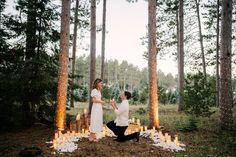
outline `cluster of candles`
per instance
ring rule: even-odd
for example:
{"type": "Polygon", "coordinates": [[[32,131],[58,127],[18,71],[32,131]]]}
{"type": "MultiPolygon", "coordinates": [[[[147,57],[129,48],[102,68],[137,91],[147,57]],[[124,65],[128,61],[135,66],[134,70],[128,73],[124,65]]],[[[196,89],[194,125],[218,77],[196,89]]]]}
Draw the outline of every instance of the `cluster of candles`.
{"type": "Polygon", "coordinates": [[[75,137],[85,137],[89,135],[88,126],[88,120],[87,111],[85,108],[83,111],[83,117],[82,115],[83,120],[82,124],[82,129],[80,129],[81,127],[80,115],[79,112],[76,116],[76,120],[72,123],[70,125],[70,131],[64,132],[60,131],[56,131],[54,135],[54,138],[52,142],[53,144],[53,148],[56,149],[57,147],[57,146],[65,144],[65,142],[70,140],[75,137]]]}
{"type": "MultiPolygon", "coordinates": [[[[173,142],[172,139],[171,135],[170,135],[167,133],[166,133],[163,135],[162,131],[156,132],[158,131],[154,128],[156,127],[153,127],[150,132],[150,136],[149,136],[153,141],[155,133],[163,143],[164,142],[168,144],[171,144],[169,143],[174,142],[176,146],[178,146],[179,148],[180,144],[180,143],[178,139],[178,135],[175,135],[173,142]]],[[[135,118],[131,118],[133,119],[130,119],[130,122],[135,124],[139,126],[140,129],[139,130],[137,129],[136,128],[135,132],[139,131],[140,131],[141,135],[144,131],[145,133],[148,129],[147,126],[141,126],[140,120],[138,118],[135,122],[135,118]]],[[[133,131],[129,132],[132,133],[135,131],[133,131]]],[[[128,135],[130,133],[128,132],[127,132],[128,135]]]]}
{"type": "Polygon", "coordinates": [[[58,145],[62,145],[67,141],[76,136],[80,136],[80,133],[75,133],[75,131],[70,132],[70,131],[65,132],[67,133],[61,133],[63,132],[59,131],[54,134],[54,138],[52,142],[53,144],[53,148],[56,149],[58,145]]]}
{"type": "MultiPolygon", "coordinates": [[[[88,121],[86,114],[87,114],[87,110],[85,109],[84,108],[83,118],[83,122],[82,129],[80,129],[80,114],[78,113],[76,117],[76,127],[73,127],[69,129],[71,130],[63,133],[60,131],[55,132],[53,141],[52,141],[54,150],[55,149],[57,149],[57,146],[65,144],[66,141],[70,141],[72,139],[76,137],[80,138],[83,137],[88,137],[89,134],[87,121],[88,121]]],[[[135,122],[135,118],[133,118],[129,120],[131,121],[129,122],[138,126],[130,130],[126,130],[126,134],[130,134],[136,132],[140,132],[142,136],[143,133],[148,133],[149,138],[153,140],[155,135],[161,142],[168,144],[173,143],[178,147],[180,147],[180,143],[176,134],[173,142],[172,143],[171,137],[171,135],[168,135],[168,133],[163,134],[162,131],[157,131],[154,126],[151,130],[148,130],[147,126],[141,126],[140,120],[138,118],[135,122]]],[[[101,135],[102,137],[109,136],[113,136],[111,131],[105,126],[104,125],[103,130],[101,135]]]]}
{"type": "MultiPolygon", "coordinates": [[[[172,142],[172,140],[170,139],[172,139],[170,134],[169,136],[168,133],[165,133],[164,136],[160,130],[158,133],[160,140],[161,140],[167,143],[168,144],[172,142]]],[[[174,142],[176,146],[180,146],[180,143],[178,139],[178,135],[175,135],[174,141],[173,142],[174,142]]]]}

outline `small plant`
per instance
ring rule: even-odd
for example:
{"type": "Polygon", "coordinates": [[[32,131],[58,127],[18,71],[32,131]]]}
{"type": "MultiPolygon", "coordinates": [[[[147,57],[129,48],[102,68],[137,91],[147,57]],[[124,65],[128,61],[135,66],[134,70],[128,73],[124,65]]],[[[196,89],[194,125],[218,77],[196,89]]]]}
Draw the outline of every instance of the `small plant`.
{"type": "Polygon", "coordinates": [[[203,117],[207,117],[211,116],[214,112],[215,111],[211,111],[211,107],[215,105],[215,91],[214,78],[210,77],[207,77],[207,80],[206,80],[201,72],[197,73],[199,74],[193,74],[195,75],[188,74],[186,79],[185,80],[186,85],[185,87],[184,94],[185,104],[184,108],[186,113],[189,114],[193,115],[197,117],[201,116],[203,117]]]}
{"type": "Polygon", "coordinates": [[[199,130],[198,129],[197,123],[199,122],[199,119],[193,116],[190,116],[187,122],[188,123],[183,124],[183,123],[177,125],[177,129],[180,131],[188,132],[193,131],[199,130]]]}
{"type": "Polygon", "coordinates": [[[142,115],[146,114],[146,110],[144,108],[140,107],[136,112],[137,113],[141,115],[142,115]]]}

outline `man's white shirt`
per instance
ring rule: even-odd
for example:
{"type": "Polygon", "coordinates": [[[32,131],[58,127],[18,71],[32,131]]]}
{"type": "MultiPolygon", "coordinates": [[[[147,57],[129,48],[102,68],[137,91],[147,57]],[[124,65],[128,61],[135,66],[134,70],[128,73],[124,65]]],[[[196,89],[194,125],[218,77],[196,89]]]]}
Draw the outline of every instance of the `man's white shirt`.
{"type": "Polygon", "coordinates": [[[116,126],[128,126],[129,112],[129,105],[128,100],[123,100],[119,106],[118,105],[118,109],[115,109],[116,118],[115,120],[116,126]]]}

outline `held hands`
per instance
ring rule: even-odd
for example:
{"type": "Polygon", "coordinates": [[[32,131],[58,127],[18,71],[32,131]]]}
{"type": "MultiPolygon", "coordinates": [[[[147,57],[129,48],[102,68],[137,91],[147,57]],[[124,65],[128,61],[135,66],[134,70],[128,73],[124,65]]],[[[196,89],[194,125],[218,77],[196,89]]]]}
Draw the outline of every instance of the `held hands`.
{"type": "Polygon", "coordinates": [[[100,102],[103,106],[106,102],[101,100],[102,101],[100,102]]]}
{"type": "Polygon", "coordinates": [[[116,102],[113,98],[111,101],[111,106],[115,109],[117,109],[116,102]]]}

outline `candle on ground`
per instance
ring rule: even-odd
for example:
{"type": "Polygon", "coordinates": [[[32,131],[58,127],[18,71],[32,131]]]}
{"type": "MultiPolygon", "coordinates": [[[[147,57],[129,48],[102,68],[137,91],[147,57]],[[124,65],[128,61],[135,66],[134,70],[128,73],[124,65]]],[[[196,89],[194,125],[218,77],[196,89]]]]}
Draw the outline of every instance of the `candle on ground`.
{"type": "Polygon", "coordinates": [[[59,138],[59,134],[56,132],[54,136],[55,139],[59,138]]]}
{"type": "Polygon", "coordinates": [[[132,123],[136,122],[135,121],[135,118],[132,118],[132,123]]]}
{"type": "Polygon", "coordinates": [[[143,132],[143,126],[140,126],[140,132],[143,132]]]}
{"type": "Polygon", "coordinates": [[[57,145],[57,140],[54,139],[53,142],[53,148],[56,149],[57,145]]]}
{"type": "Polygon", "coordinates": [[[152,128],[150,138],[153,139],[154,137],[154,130],[152,128]]]}
{"type": "Polygon", "coordinates": [[[147,126],[144,126],[144,131],[147,131],[147,126]]]}
{"type": "Polygon", "coordinates": [[[181,145],[179,144],[178,135],[175,135],[175,139],[174,142],[177,146],[181,145]]]}
{"type": "Polygon", "coordinates": [[[140,119],[137,119],[137,125],[140,125],[140,119]]]}
{"type": "Polygon", "coordinates": [[[168,137],[169,136],[168,133],[165,133],[165,140],[167,143],[168,137]]]}
{"type": "Polygon", "coordinates": [[[84,109],[83,113],[86,114],[87,114],[87,109],[84,109]]]}
{"type": "Polygon", "coordinates": [[[80,115],[79,112],[76,116],[76,120],[80,120],[80,115]]]}

